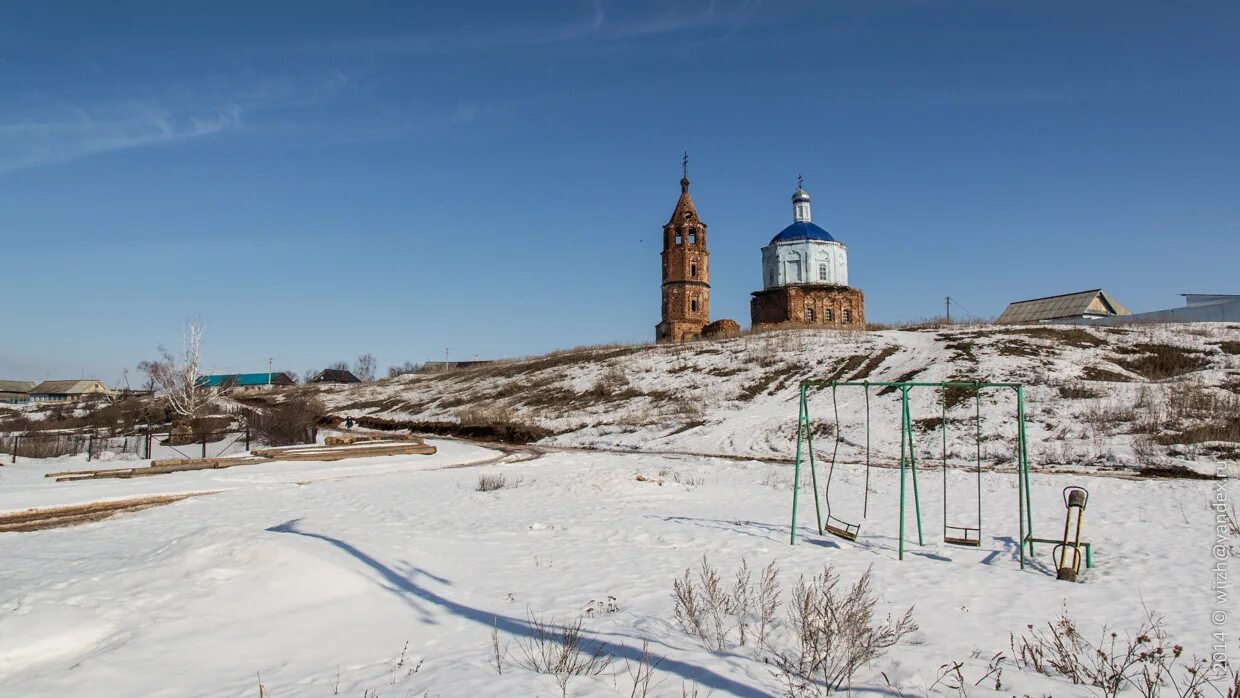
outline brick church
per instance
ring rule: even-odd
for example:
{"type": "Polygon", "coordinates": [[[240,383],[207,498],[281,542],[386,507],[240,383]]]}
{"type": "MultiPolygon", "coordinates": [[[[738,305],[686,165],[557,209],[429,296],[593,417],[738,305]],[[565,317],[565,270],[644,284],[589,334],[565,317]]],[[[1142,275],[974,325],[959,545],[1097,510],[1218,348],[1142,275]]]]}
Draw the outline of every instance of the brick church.
{"type": "Polygon", "coordinates": [[[752,329],[787,324],[807,325],[843,329],[863,329],[865,325],[864,297],[861,291],[848,285],[848,263],[846,246],[825,230],[812,222],[811,199],[798,178],[798,187],[792,198],[794,221],[771,239],[770,243],[762,249],[763,290],[753,293],[750,305],[752,329]]]}
{"type": "MultiPolygon", "coordinates": [[[[798,180],[798,187],[792,198],[794,221],[774,237],[762,251],[764,289],[753,293],[751,301],[751,325],[755,329],[789,324],[830,328],[865,328],[864,297],[860,290],[848,286],[847,248],[811,220],[810,197],[798,180]]],[[[710,321],[709,251],[707,247],[706,226],[700,219],[690,194],[687,169],[680,182],[681,193],[671,217],[663,227],[661,322],[656,327],[656,342],[682,342],[710,336],[726,336],[739,333],[740,327],[732,320],[710,321]]]]}
{"type": "Polygon", "coordinates": [[[689,193],[689,182],[686,171],[680,182],[681,193],[669,222],[663,227],[662,278],[662,319],[656,328],[656,342],[684,342],[700,337],[709,323],[710,286],[709,281],[709,252],[707,248],[706,227],[701,221],[689,193]]]}

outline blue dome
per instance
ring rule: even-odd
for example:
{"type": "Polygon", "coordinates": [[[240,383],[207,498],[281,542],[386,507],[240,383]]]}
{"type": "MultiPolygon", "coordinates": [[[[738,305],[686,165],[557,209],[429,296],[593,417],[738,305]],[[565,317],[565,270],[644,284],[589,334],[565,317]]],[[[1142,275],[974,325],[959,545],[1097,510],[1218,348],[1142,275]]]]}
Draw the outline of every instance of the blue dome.
{"type": "Polygon", "coordinates": [[[811,240],[836,241],[829,233],[815,224],[807,222],[797,222],[788,226],[773,238],[770,244],[800,240],[811,240]]]}

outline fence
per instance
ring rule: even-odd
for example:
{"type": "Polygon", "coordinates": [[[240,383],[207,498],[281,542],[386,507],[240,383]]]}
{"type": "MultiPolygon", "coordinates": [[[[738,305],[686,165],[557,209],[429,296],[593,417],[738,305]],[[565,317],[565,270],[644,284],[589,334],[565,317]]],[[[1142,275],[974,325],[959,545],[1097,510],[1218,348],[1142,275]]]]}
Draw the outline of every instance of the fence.
{"type": "Polygon", "coordinates": [[[109,436],[90,433],[42,432],[12,434],[0,437],[0,453],[8,454],[10,463],[15,463],[18,456],[25,458],[54,458],[68,456],[85,455],[87,461],[98,459],[105,453],[145,460],[160,458],[201,458],[214,457],[250,450],[251,432],[247,430],[224,430],[193,435],[183,442],[175,443],[171,433],[143,433],[109,436]]]}

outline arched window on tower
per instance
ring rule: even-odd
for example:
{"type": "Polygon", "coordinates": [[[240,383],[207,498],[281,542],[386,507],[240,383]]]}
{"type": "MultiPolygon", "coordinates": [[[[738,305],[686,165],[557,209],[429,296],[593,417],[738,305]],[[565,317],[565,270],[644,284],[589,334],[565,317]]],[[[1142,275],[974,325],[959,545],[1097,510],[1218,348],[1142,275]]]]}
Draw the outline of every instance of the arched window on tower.
{"type": "Polygon", "coordinates": [[[688,240],[689,244],[697,244],[697,232],[695,228],[690,228],[688,231],[688,240]]]}
{"type": "Polygon", "coordinates": [[[697,312],[698,308],[698,301],[696,297],[693,297],[690,301],[690,312],[697,312]]]}
{"type": "Polygon", "coordinates": [[[682,234],[680,230],[675,231],[675,245],[680,246],[682,243],[682,234]]]}
{"type": "Polygon", "coordinates": [[[824,282],[828,280],[828,264],[819,264],[819,280],[824,282]]]}
{"type": "Polygon", "coordinates": [[[692,278],[697,278],[698,274],[696,262],[690,264],[690,274],[692,278]]]}

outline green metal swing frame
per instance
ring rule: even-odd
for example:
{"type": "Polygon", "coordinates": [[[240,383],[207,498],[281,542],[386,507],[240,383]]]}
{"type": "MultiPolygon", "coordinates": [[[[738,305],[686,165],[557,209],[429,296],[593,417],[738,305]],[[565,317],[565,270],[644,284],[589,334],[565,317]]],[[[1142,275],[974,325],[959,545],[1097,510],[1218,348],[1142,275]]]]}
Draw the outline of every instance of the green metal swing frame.
{"type": "MultiPolygon", "coordinates": [[[[1033,555],[1035,542],[1044,542],[1033,535],[1029,480],[1029,457],[1027,443],[1023,384],[1014,383],[968,382],[870,382],[811,380],[801,382],[794,479],[790,544],[795,544],[800,484],[800,477],[803,455],[807,453],[814,496],[817,529],[820,536],[824,531],[817,481],[812,429],[807,396],[810,389],[830,387],[834,393],[838,388],[864,388],[866,392],[866,507],[868,511],[870,428],[869,388],[895,388],[901,394],[901,443],[900,468],[899,559],[903,559],[905,544],[906,482],[911,476],[919,545],[924,545],[909,394],[911,390],[925,388],[945,391],[949,389],[973,389],[977,395],[977,429],[979,468],[978,518],[978,537],[980,542],[982,524],[980,492],[980,393],[987,389],[1014,390],[1016,398],[1017,439],[1016,444],[1020,568],[1024,569],[1026,553],[1033,555]]],[[[946,479],[946,397],[944,393],[943,414],[944,447],[943,466],[946,479]]],[[[836,450],[839,442],[838,404],[836,408],[836,450]]],[[[832,471],[836,461],[832,455],[832,471]]]]}

